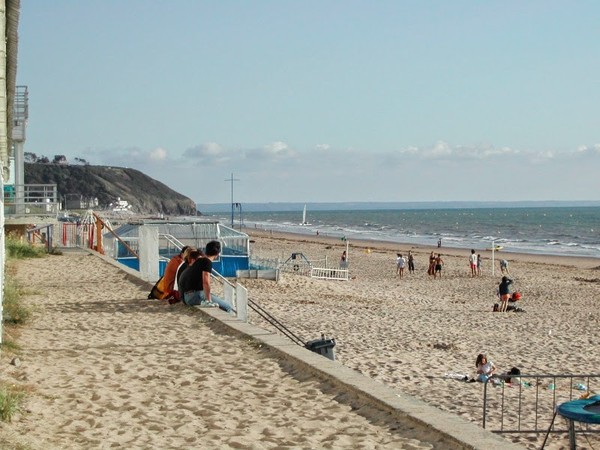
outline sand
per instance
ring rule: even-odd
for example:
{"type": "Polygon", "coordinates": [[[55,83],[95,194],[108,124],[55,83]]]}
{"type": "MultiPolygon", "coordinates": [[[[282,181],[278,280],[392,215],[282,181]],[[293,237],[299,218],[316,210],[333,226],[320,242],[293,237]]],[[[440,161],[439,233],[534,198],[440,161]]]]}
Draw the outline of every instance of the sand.
{"type": "MultiPolygon", "coordinates": [[[[456,373],[476,377],[474,363],[478,353],[486,353],[502,373],[516,366],[525,374],[600,374],[600,312],[597,305],[600,291],[600,263],[599,259],[560,257],[496,252],[494,256],[509,259],[510,276],[523,296],[520,306],[525,312],[493,313],[492,308],[497,299],[495,294],[500,278],[499,266],[491,274],[491,252],[476,248],[484,257],[482,275],[472,279],[468,261],[469,249],[433,248],[362,241],[350,243],[349,262],[351,281],[330,281],[313,279],[293,273],[283,273],[279,283],[260,280],[244,280],[251,297],[305,339],[314,339],[322,333],[337,339],[336,354],[343,364],[385,384],[478,424],[482,424],[483,388],[482,383],[465,383],[444,377],[446,373],[456,373]],[[399,279],[396,273],[395,260],[397,252],[405,254],[410,250],[416,255],[416,272],[399,279]],[[445,264],[441,279],[433,279],[425,272],[430,251],[441,252],[445,264]]],[[[251,229],[253,257],[285,259],[296,251],[314,261],[326,259],[335,266],[347,244],[337,239],[320,236],[298,236],[251,229]]],[[[553,391],[547,388],[551,380],[541,379],[538,392],[544,416],[540,419],[539,428],[545,429],[552,413],[550,399],[556,394],[560,399],[569,394],[568,381],[553,391]]],[[[509,439],[539,449],[539,436],[511,435],[509,439]]],[[[559,448],[565,445],[565,436],[553,435],[547,448],[559,448]]],[[[591,379],[590,388],[600,394],[600,379],[591,379]]],[[[514,416],[519,405],[508,406],[508,416],[514,416]]],[[[532,387],[526,395],[533,402],[536,389],[532,387]]],[[[260,325],[263,320],[254,314],[249,319],[260,325]]],[[[491,413],[498,420],[500,408],[495,406],[491,413]]],[[[524,417],[531,414],[523,410],[524,417]]]]}
{"type": "Polygon", "coordinates": [[[381,415],[361,413],[351,406],[337,401],[335,389],[317,380],[293,374],[294,370],[251,341],[216,332],[204,312],[180,305],[171,306],[146,298],[149,287],[95,256],[86,253],[70,252],[63,255],[22,261],[16,265],[16,277],[27,292],[25,300],[34,310],[33,322],[19,331],[19,367],[8,364],[12,355],[3,352],[0,380],[29,391],[22,413],[0,427],[0,448],[59,449],[121,448],[134,449],[200,449],[233,448],[256,449],[296,448],[343,448],[414,449],[445,448],[421,432],[392,421],[381,415]]]}
{"type": "MultiPolygon", "coordinates": [[[[443,448],[420,430],[401,429],[376,415],[360,414],[352,407],[336,401],[336,391],[318,381],[301,377],[251,342],[216,332],[202,311],[146,300],[148,288],[97,257],[78,253],[19,262],[16,276],[28,289],[27,301],[35,307],[34,321],[20,332],[20,367],[9,366],[3,353],[1,380],[28,388],[26,411],[0,429],[0,444],[19,443],[33,449],[45,448],[443,448]]],[[[400,392],[406,393],[481,425],[483,384],[457,381],[444,376],[449,372],[475,376],[475,356],[484,351],[502,372],[516,365],[525,374],[599,373],[600,313],[596,305],[600,287],[600,260],[507,254],[516,288],[523,294],[522,313],[492,313],[499,273],[491,276],[489,253],[484,251],[483,275],[474,279],[469,276],[468,250],[441,248],[445,264],[442,279],[431,279],[426,272],[426,260],[431,248],[371,242],[351,242],[349,256],[351,281],[316,280],[296,273],[283,273],[279,282],[263,280],[241,280],[252,298],[307,341],[323,334],[336,338],[336,355],[341,363],[400,392]],[[395,253],[410,250],[416,255],[417,271],[400,279],[395,274],[395,253]]],[[[278,234],[251,229],[253,257],[285,260],[296,251],[315,261],[326,258],[335,266],[346,244],[332,238],[278,234]]],[[[508,439],[539,449],[540,436],[509,435],[508,439]]],[[[564,448],[568,440],[562,435],[552,435],[547,449],[564,448]]],[[[250,322],[276,333],[272,327],[250,310],[250,322]]],[[[564,395],[558,385],[554,392],[542,385],[541,396],[564,395]]]]}

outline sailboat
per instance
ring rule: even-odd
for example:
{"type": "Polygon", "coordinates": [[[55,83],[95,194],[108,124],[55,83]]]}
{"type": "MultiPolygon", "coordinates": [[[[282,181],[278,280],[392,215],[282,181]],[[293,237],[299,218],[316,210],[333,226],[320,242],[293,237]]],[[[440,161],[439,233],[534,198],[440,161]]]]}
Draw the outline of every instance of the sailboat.
{"type": "Polygon", "coordinates": [[[307,207],[305,203],[304,205],[302,221],[301,225],[310,225],[307,221],[306,219],[307,207]]]}

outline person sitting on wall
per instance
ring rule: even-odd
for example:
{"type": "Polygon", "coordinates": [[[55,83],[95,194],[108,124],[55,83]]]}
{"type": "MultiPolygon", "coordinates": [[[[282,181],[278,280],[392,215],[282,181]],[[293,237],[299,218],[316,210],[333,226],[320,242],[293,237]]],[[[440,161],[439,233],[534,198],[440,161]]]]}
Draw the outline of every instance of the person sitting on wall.
{"type": "Polygon", "coordinates": [[[174,287],[176,280],[176,273],[179,266],[184,260],[184,252],[190,247],[185,246],[181,249],[180,253],[172,257],[166,265],[163,275],[154,286],[148,296],[149,299],[170,300],[173,296],[174,287]]]}
{"type": "Polygon", "coordinates": [[[181,250],[179,254],[171,258],[167,264],[159,287],[164,293],[161,299],[167,299],[171,300],[171,298],[176,297],[178,298],[178,292],[174,289],[176,278],[176,274],[177,270],[180,265],[184,260],[184,254],[189,247],[190,246],[184,246],[181,250]]]}
{"type": "MultiPolygon", "coordinates": [[[[183,259],[180,264],[177,268],[176,273],[174,285],[174,290],[179,291],[179,281],[183,272],[190,264],[190,254],[194,251],[196,251],[196,249],[192,247],[188,247],[183,253],[183,259]]],[[[200,255],[204,256],[203,252],[199,251],[200,255]]]]}
{"type": "Polygon", "coordinates": [[[211,291],[211,283],[212,263],[219,255],[221,251],[221,244],[217,241],[210,241],[206,246],[205,256],[201,256],[201,253],[197,251],[190,253],[189,257],[190,261],[189,266],[182,272],[179,282],[179,291],[183,293],[183,300],[186,305],[191,306],[195,305],[206,306],[217,306],[227,312],[232,311],[232,307],[229,303],[215,295],[211,291]]]}

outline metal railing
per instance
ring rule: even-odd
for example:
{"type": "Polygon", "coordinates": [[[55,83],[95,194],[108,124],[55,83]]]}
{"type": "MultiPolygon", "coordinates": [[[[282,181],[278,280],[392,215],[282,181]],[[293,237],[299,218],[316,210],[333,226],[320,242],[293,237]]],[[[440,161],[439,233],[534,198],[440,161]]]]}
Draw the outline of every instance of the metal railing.
{"type": "Polygon", "coordinates": [[[35,245],[36,243],[43,244],[48,252],[51,252],[53,247],[53,236],[54,224],[46,224],[27,230],[27,234],[28,240],[31,244],[35,245]]]}
{"type": "Polygon", "coordinates": [[[4,202],[4,213],[6,217],[33,216],[57,216],[60,208],[60,204],[58,200],[56,184],[26,184],[22,185],[5,185],[3,194],[4,202]]]}
{"type": "MultiPolygon", "coordinates": [[[[483,414],[482,427],[496,433],[568,433],[568,428],[558,428],[552,421],[557,405],[572,400],[589,396],[591,392],[600,388],[600,374],[590,374],[574,375],[562,374],[550,375],[496,375],[486,381],[484,385],[483,402],[483,414]]],[[[592,426],[586,427],[586,432],[593,433],[600,433],[600,428],[592,426]]]]}
{"type": "Polygon", "coordinates": [[[227,301],[227,302],[231,304],[234,313],[237,313],[237,300],[235,294],[235,284],[234,284],[226,278],[221,275],[220,273],[213,269],[211,275],[211,279],[217,282],[214,284],[211,283],[211,292],[227,301]],[[231,293],[228,296],[227,292],[231,293]]]}

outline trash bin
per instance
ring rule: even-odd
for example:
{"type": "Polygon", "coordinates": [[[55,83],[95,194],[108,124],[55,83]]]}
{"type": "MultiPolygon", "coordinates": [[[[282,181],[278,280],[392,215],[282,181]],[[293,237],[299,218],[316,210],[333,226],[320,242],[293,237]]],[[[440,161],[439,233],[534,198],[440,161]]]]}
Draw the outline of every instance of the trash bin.
{"type": "Polygon", "coordinates": [[[305,344],[306,348],[312,351],[328,358],[335,361],[335,355],[334,351],[335,343],[335,339],[326,339],[323,334],[320,339],[309,341],[305,344]]]}

